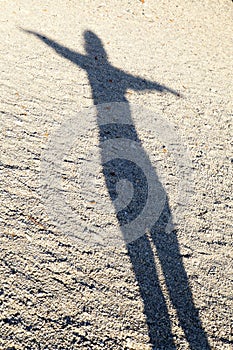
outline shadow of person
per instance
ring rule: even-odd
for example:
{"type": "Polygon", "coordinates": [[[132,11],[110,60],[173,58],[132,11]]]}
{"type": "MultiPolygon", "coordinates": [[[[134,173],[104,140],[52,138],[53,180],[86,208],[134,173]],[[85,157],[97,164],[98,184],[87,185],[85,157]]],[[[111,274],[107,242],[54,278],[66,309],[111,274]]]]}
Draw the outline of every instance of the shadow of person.
{"type": "Polygon", "coordinates": [[[99,145],[101,154],[102,166],[104,176],[109,195],[115,206],[117,217],[132,265],[144,305],[144,312],[147,323],[150,342],[154,349],[160,349],[171,350],[176,348],[171,328],[171,323],[164,295],[161,289],[151,244],[155,245],[171,302],[176,310],[180,325],[192,350],[199,350],[210,349],[207,338],[201,324],[198,311],[195,307],[188,281],[187,274],[184,267],[175,229],[167,234],[165,229],[169,221],[171,222],[171,213],[167,196],[162,186],[145,150],[142,146],[131,116],[130,106],[126,98],[127,89],[142,90],[154,90],[160,92],[167,92],[177,96],[181,94],[163,85],[133,76],[111,65],[108,59],[107,54],[100,39],[92,31],[85,31],[84,36],[86,55],[80,54],[65,47],[43,35],[32,31],[24,30],[24,32],[32,34],[49,46],[60,56],[70,61],[87,72],[89,82],[91,87],[94,104],[97,105],[97,123],[99,131],[99,145]],[[114,139],[128,139],[140,145],[142,158],[148,163],[153,171],[153,183],[159,194],[163,193],[165,198],[160,216],[154,221],[154,225],[149,234],[142,234],[134,240],[130,240],[126,228],[142,211],[148,197],[148,185],[146,177],[138,166],[129,160],[118,157],[106,162],[104,154],[104,141],[114,139]],[[113,121],[106,124],[101,123],[103,109],[99,106],[105,103],[110,104],[114,102],[124,102],[124,114],[127,118],[127,123],[117,123],[113,121]],[[122,179],[129,181],[133,185],[134,193],[130,201],[125,207],[120,209],[115,204],[119,195],[117,184],[122,179]]]}

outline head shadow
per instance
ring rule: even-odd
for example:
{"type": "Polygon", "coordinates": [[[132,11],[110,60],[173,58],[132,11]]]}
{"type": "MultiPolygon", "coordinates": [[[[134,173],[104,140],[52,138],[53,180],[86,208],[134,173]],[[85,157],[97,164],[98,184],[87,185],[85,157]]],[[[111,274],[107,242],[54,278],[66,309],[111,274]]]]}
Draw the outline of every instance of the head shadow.
{"type": "Polygon", "coordinates": [[[89,30],[88,30],[83,33],[84,42],[84,46],[86,53],[89,57],[93,57],[95,60],[99,58],[97,57],[101,57],[101,59],[107,61],[108,59],[107,53],[104,48],[103,44],[100,38],[93,32],[89,30]]]}

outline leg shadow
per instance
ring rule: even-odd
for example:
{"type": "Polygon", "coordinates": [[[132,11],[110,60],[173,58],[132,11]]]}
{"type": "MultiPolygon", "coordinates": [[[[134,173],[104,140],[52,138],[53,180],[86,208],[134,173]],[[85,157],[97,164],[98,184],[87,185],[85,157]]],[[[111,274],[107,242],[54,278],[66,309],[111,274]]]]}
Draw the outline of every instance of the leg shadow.
{"type": "MultiPolygon", "coordinates": [[[[171,222],[171,212],[166,194],[164,188],[163,190],[166,200],[161,214],[150,233],[151,239],[145,234],[130,243],[127,243],[128,235],[125,225],[132,221],[141,213],[147,199],[148,191],[148,186],[145,174],[133,163],[127,159],[122,159],[122,153],[118,157],[116,152],[115,158],[105,164],[103,154],[104,142],[111,139],[122,138],[134,141],[139,143],[142,149],[140,156],[144,158],[149,162],[149,158],[142,146],[130,114],[131,112],[129,106],[125,109],[127,112],[127,119],[131,120],[131,124],[122,124],[110,123],[103,125],[97,121],[99,132],[100,149],[101,151],[103,172],[109,195],[114,205],[118,195],[117,184],[120,180],[124,179],[131,182],[134,190],[134,194],[130,202],[125,208],[119,211],[115,205],[116,214],[121,230],[124,239],[127,245],[128,252],[144,305],[144,312],[146,319],[150,341],[154,349],[158,350],[175,350],[176,348],[171,329],[171,323],[165,299],[161,289],[152,248],[152,244],[155,245],[162,269],[170,299],[177,312],[178,318],[187,340],[192,350],[206,350],[210,349],[206,336],[202,328],[198,312],[194,305],[186,271],[185,271],[175,229],[170,233],[166,233],[166,225],[171,222]]],[[[153,171],[154,186],[162,187],[162,186],[151,164],[153,171]]],[[[154,197],[154,201],[159,200],[154,197]]],[[[97,118],[101,119],[101,115],[97,118]]]]}
{"type": "Polygon", "coordinates": [[[164,296],[161,290],[156,268],[154,258],[154,256],[149,239],[145,235],[134,242],[128,244],[128,252],[132,265],[139,288],[141,297],[144,304],[144,312],[146,319],[150,341],[151,345],[156,349],[176,350],[171,329],[171,324],[165,300],[164,296]]]}
{"type": "Polygon", "coordinates": [[[191,350],[211,350],[205,333],[202,327],[198,311],[194,304],[191,290],[188,281],[188,277],[184,267],[182,255],[181,256],[176,230],[174,230],[167,234],[165,229],[171,214],[169,206],[167,201],[162,214],[154,226],[151,231],[151,237],[156,248],[162,269],[170,299],[176,310],[180,325],[182,328],[191,350]]]}

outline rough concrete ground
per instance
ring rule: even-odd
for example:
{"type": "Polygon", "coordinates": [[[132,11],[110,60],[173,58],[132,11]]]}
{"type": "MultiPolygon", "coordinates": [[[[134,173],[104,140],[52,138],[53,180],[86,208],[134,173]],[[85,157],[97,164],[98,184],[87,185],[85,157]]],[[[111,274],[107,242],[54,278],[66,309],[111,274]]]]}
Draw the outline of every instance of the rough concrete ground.
{"type": "MultiPolygon", "coordinates": [[[[176,1],[82,1],[1,1],[1,165],[1,209],[0,222],[1,228],[0,349],[151,349],[143,302],[131,263],[126,248],[118,249],[101,248],[81,245],[62,233],[52,225],[40,194],[40,168],[41,154],[46,145],[49,135],[65,120],[82,108],[93,105],[91,91],[85,71],[58,55],[38,39],[21,31],[19,27],[41,33],[77,52],[85,53],[83,35],[84,30],[92,30],[102,41],[112,65],[132,74],[167,86],[182,93],[183,98],[157,92],[135,92],[133,88],[127,91],[127,101],[150,108],[155,114],[162,115],[172,122],[189,150],[194,170],[194,192],[188,214],[178,228],[177,236],[194,303],[211,349],[231,350],[233,345],[232,330],[232,207],[232,2],[227,0],[195,1],[184,0],[176,1]]],[[[176,349],[204,349],[202,343],[193,345],[188,342],[177,316],[177,309],[172,305],[155,247],[152,248],[157,267],[160,285],[167,305],[172,332],[176,349]]],[[[152,153],[153,142],[143,134],[148,154],[152,153]]],[[[171,346],[160,345],[161,349],[175,349],[171,346]]],[[[141,263],[147,265],[147,257],[142,257],[141,263]]]]}

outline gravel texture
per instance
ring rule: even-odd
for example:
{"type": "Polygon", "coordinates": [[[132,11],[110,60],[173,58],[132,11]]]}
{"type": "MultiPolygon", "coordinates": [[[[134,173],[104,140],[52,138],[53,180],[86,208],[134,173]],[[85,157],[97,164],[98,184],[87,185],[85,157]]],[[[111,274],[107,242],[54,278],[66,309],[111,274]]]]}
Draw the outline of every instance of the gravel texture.
{"type": "MultiPolygon", "coordinates": [[[[233,349],[232,279],[233,265],[232,234],[232,80],[232,13],[233,6],[231,0],[129,1],[103,1],[93,0],[78,2],[73,0],[47,1],[3,1],[1,3],[1,117],[0,192],[1,196],[0,235],[1,282],[0,287],[0,350],[70,350],[74,349],[175,350],[233,349]],[[86,32],[93,33],[107,52],[109,64],[124,72],[178,92],[181,96],[157,89],[141,91],[136,82],[120,94],[127,102],[145,107],[172,123],[189,151],[193,169],[193,195],[186,215],[171,234],[165,234],[162,217],[159,227],[127,246],[115,248],[83,244],[62,233],[52,222],[46,210],[40,190],[40,172],[41,156],[51,134],[66,120],[82,109],[99,103],[119,100],[120,93],[111,77],[107,82],[112,86],[108,101],[107,87],[101,85],[96,75],[75,60],[78,53],[85,55],[85,36],[86,32]],[[56,50],[55,42],[64,47],[56,50]]],[[[152,155],[156,141],[151,133],[138,130],[148,156],[152,155]]],[[[172,211],[175,201],[174,186],[164,183],[172,211]]],[[[81,140],[76,143],[84,155],[89,146],[81,140]]],[[[164,146],[158,145],[162,156],[169,163],[164,146]]],[[[98,144],[98,135],[92,135],[91,141],[98,144]]],[[[73,170],[67,164],[66,174],[73,170]]],[[[96,50],[97,57],[103,53],[96,50]]],[[[102,191],[107,194],[104,185],[102,191]]]]}

